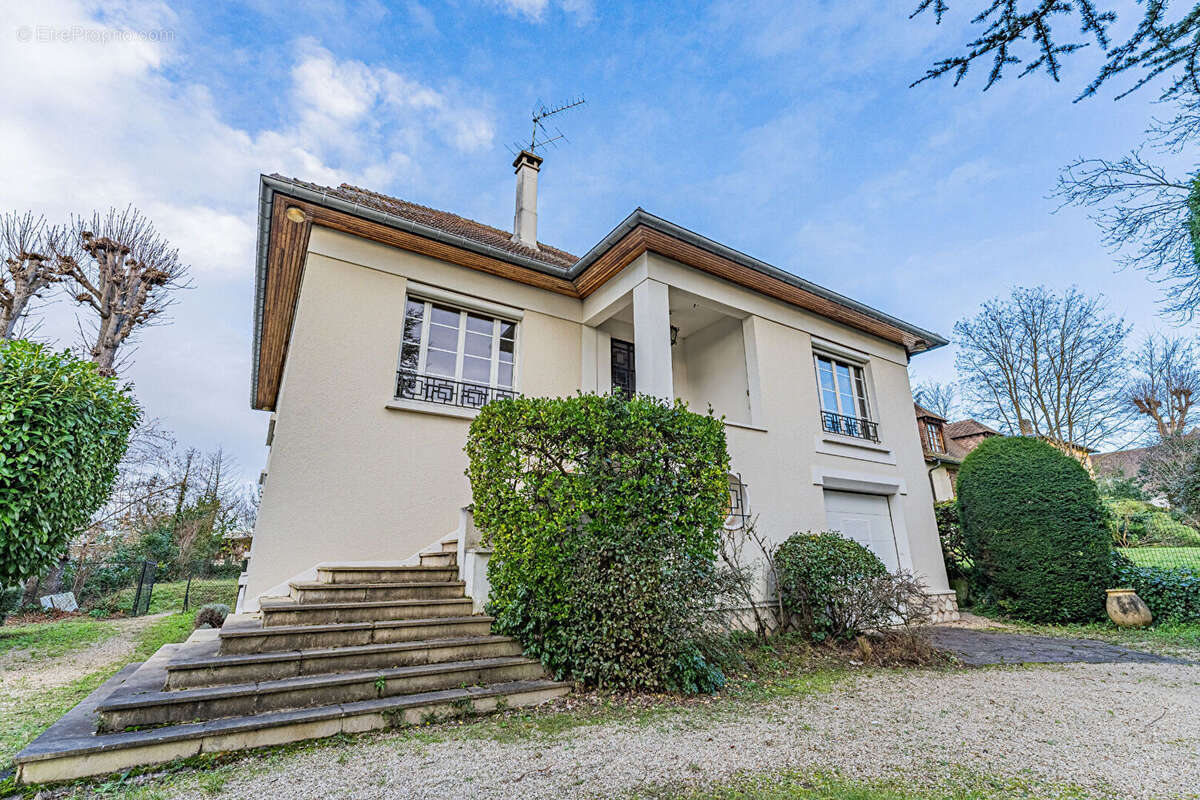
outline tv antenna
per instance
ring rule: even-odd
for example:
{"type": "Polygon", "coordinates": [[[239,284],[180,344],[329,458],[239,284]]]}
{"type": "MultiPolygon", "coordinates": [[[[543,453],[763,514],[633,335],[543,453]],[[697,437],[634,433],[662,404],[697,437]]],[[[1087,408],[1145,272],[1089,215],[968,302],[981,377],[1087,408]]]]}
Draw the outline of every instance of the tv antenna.
{"type": "Polygon", "coordinates": [[[532,130],[528,146],[518,141],[508,148],[515,155],[524,150],[535,153],[549,145],[557,146],[556,141],[569,141],[560,129],[555,127],[553,132],[545,125],[543,121],[553,116],[582,105],[586,103],[586,98],[579,96],[556,106],[549,107],[539,101],[531,114],[532,130]]]}

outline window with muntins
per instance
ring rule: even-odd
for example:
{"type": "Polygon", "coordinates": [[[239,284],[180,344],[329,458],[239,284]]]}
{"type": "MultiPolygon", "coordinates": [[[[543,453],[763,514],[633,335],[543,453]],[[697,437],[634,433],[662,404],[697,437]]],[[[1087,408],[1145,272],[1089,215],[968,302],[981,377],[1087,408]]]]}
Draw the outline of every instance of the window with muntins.
{"type": "Polygon", "coordinates": [[[514,396],[516,323],[484,314],[410,296],[406,301],[396,397],[473,408],[477,408],[498,397],[514,396]]]}
{"type": "Polygon", "coordinates": [[[860,365],[845,362],[829,356],[816,354],[815,361],[822,414],[823,429],[830,432],[878,441],[877,425],[871,419],[864,372],[860,365]]]}
{"type": "Polygon", "coordinates": [[[926,428],[927,436],[930,452],[939,453],[945,452],[941,438],[937,423],[930,421],[926,421],[926,428]]]}

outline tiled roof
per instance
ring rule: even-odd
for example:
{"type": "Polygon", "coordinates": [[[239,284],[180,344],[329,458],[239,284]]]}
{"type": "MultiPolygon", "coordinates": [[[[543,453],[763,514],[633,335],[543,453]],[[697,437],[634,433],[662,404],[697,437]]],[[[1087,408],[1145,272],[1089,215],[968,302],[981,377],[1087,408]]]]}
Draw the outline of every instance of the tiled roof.
{"type": "Polygon", "coordinates": [[[945,418],[937,413],[926,408],[915,402],[914,403],[917,418],[926,417],[945,422],[945,418]]]}
{"type": "Polygon", "coordinates": [[[944,428],[946,436],[952,439],[956,439],[975,435],[984,434],[1000,435],[999,432],[973,419],[966,419],[958,421],[947,423],[944,428]]]}
{"type": "Polygon", "coordinates": [[[513,242],[511,233],[473,220],[344,183],[337,187],[324,186],[292,178],[275,177],[291,181],[314,191],[398,217],[538,261],[562,269],[567,269],[579,259],[575,255],[540,242],[537,250],[513,242]]]}
{"type": "Polygon", "coordinates": [[[1097,475],[1106,476],[1114,476],[1122,474],[1126,477],[1137,477],[1142,462],[1152,451],[1153,447],[1145,447],[1107,453],[1096,453],[1091,456],[1092,467],[1097,475]]]}
{"type": "Polygon", "coordinates": [[[960,463],[964,460],[970,451],[957,442],[947,437],[945,441],[946,447],[946,452],[942,453],[934,453],[925,448],[924,441],[924,437],[922,437],[923,452],[927,461],[938,459],[960,463]]]}

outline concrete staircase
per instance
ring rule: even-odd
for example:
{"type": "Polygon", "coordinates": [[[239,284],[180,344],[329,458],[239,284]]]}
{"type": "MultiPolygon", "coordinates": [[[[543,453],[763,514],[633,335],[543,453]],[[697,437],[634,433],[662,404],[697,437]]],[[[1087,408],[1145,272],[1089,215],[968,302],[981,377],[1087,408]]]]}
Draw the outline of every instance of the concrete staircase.
{"type": "Polygon", "coordinates": [[[211,752],[234,750],[416,723],[436,717],[537,704],[570,691],[570,684],[548,680],[540,663],[525,657],[515,639],[490,634],[490,617],[471,614],[472,599],[465,597],[456,562],[456,542],[445,542],[420,556],[420,566],[319,565],[316,581],[292,583],[290,598],[262,603],[260,615],[232,615],[221,630],[198,630],[183,644],[166,646],[146,662],[122,670],[15,757],[18,783],[42,783],[95,775],[211,752]]]}

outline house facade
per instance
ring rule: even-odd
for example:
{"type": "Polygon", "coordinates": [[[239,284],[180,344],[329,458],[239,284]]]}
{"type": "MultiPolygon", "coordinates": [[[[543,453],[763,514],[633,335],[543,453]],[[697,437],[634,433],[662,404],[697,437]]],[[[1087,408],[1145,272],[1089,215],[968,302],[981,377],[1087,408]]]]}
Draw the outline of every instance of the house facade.
{"type": "Polygon", "coordinates": [[[956,484],[959,468],[966,456],[987,438],[1003,435],[997,431],[971,418],[949,423],[939,414],[914,403],[918,429],[924,453],[929,485],[935,502],[939,503],[955,499],[957,493],[956,484]]]}
{"type": "Polygon", "coordinates": [[[472,501],[463,450],[469,423],[484,402],[511,395],[558,396],[621,390],[686,401],[693,410],[723,416],[731,459],[731,500],[773,542],[798,531],[835,529],[869,546],[889,566],[919,573],[950,615],[954,610],[939,547],[922,439],[915,426],[907,364],[912,356],[946,343],[944,339],[638,209],[580,258],[536,241],[536,181],[541,158],[524,152],[517,158],[517,206],[512,233],[351,186],[325,187],[275,176],[262,176],[253,356],[252,406],[271,412],[261,504],[238,606],[252,612],[263,598],[286,595],[288,583],[312,578],[319,563],[406,564],[462,526],[460,511],[472,501]]]}

